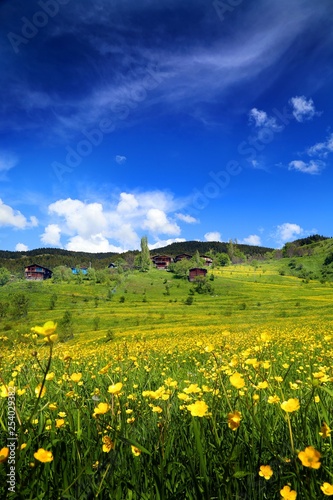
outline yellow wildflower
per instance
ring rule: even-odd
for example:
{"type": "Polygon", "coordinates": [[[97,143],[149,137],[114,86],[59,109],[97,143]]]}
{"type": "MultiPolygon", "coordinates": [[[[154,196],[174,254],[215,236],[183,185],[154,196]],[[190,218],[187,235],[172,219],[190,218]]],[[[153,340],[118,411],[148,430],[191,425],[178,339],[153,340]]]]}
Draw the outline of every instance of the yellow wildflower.
{"type": "Polygon", "coordinates": [[[110,407],[108,403],[99,403],[99,404],[94,410],[93,418],[94,417],[96,417],[96,415],[103,414],[107,413],[109,411],[110,407]]]}
{"type": "Polygon", "coordinates": [[[228,416],[228,427],[233,430],[235,430],[240,426],[240,422],[242,418],[242,416],[240,412],[238,411],[234,411],[233,413],[229,413],[228,416]]]}
{"type": "Polygon", "coordinates": [[[44,335],[46,343],[47,342],[54,342],[58,339],[58,335],[54,334],[54,332],[57,328],[57,324],[52,321],[49,321],[45,323],[43,327],[38,326],[31,328],[31,331],[38,334],[43,335],[44,335]]]}
{"type": "Polygon", "coordinates": [[[268,382],[266,381],[262,381],[264,382],[260,382],[257,386],[257,389],[266,389],[268,386],[268,382]]]}
{"type": "Polygon", "coordinates": [[[38,397],[43,398],[44,397],[46,392],[46,389],[45,384],[43,387],[41,383],[35,388],[35,393],[37,398],[38,397]]]}
{"type": "Polygon", "coordinates": [[[34,453],[34,455],[35,459],[43,463],[50,462],[53,460],[53,455],[51,451],[48,451],[42,448],[39,448],[37,452],[34,453]]]}
{"type": "Polygon", "coordinates": [[[230,383],[235,387],[238,389],[240,389],[244,387],[245,386],[245,382],[242,375],[237,372],[235,373],[229,377],[230,383]]]}
{"type": "Polygon", "coordinates": [[[268,480],[272,477],[273,473],[273,472],[272,468],[268,465],[262,465],[261,467],[260,465],[259,475],[267,480],[268,480]]]}
{"type": "Polygon", "coordinates": [[[296,398],[292,398],[287,401],[285,401],[280,405],[282,409],[288,413],[290,413],[296,411],[300,408],[300,404],[298,399],[296,398]]]}
{"type": "Polygon", "coordinates": [[[70,377],[71,380],[76,383],[80,381],[82,377],[82,373],[72,373],[72,375],[70,377]]]}
{"type": "Polygon", "coordinates": [[[0,389],[1,391],[0,396],[4,398],[7,397],[8,397],[8,387],[4,385],[1,385],[0,389]]]}
{"type": "Polygon", "coordinates": [[[133,445],[131,445],[131,449],[134,456],[139,456],[141,454],[141,450],[133,445]]]}
{"type": "Polygon", "coordinates": [[[321,489],[325,496],[333,496],[333,485],[327,482],[324,482],[322,486],[320,486],[321,489]]]}
{"type": "Polygon", "coordinates": [[[291,490],[290,486],[286,485],[284,488],[280,490],[281,497],[285,500],[296,500],[297,494],[298,493],[294,490],[291,490]]]}
{"type": "Polygon", "coordinates": [[[198,393],[202,391],[198,385],[199,384],[190,384],[190,386],[189,387],[184,389],[183,392],[187,394],[198,393]]]}
{"type": "Polygon", "coordinates": [[[112,394],[119,394],[123,386],[124,385],[120,382],[117,383],[113,385],[110,385],[108,389],[108,392],[112,394]]]}
{"type": "Polygon", "coordinates": [[[104,436],[102,439],[103,444],[102,448],[103,452],[109,453],[114,447],[114,443],[112,441],[108,436],[104,436]]]}
{"type": "Polygon", "coordinates": [[[321,429],[319,433],[320,436],[325,439],[331,435],[331,430],[328,425],[324,422],[323,421],[321,428],[321,429]]]}
{"type": "Polygon", "coordinates": [[[271,404],[275,404],[279,402],[280,400],[279,396],[275,395],[273,396],[269,396],[268,399],[268,403],[271,404]]]}
{"type": "Polygon", "coordinates": [[[63,419],[57,419],[55,420],[56,424],[56,428],[60,428],[61,427],[65,424],[65,420],[63,419]]]}
{"type": "Polygon", "coordinates": [[[311,446],[307,447],[306,447],[304,451],[299,452],[298,457],[302,463],[303,466],[315,469],[319,469],[321,465],[320,458],[321,458],[321,454],[315,448],[311,446]]]}
{"type": "Polygon", "coordinates": [[[0,451],[0,463],[5,462],[7,459],[9,455],[9,448],[7,447],[3,447],[0,451]]]}
{"type": "Polygon", "coordinates": [[[196,401],[195,403],[187,406],[187,408],[191,413],[192,416],[202,417],[206,415],[207,415],[208,408],[207,404],[203,401],[196,401]]]}

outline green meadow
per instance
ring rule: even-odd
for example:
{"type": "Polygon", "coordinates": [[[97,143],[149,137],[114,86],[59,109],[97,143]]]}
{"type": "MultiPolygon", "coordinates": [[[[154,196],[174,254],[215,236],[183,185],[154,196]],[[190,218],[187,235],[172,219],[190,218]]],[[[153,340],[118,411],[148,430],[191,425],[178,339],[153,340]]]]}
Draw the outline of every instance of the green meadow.
{"type": "MultiPolygon", "coordinates": [[[[0,498],[45,499],[114,499],[119,500],[166,499],[311,500],[333,495],[333,463],[331,433],[333,422],[333,373],[332,369],[333,341],[332,283],[301,278],[281,272],[281,261],[270,260],[254,265],[235,265],[209,269],[205,287],[175,277],[168,271],[126,272],[105,284],[97,284],[81,277],[66,283],[15,281],[0,288],[1,387],[0,410],[0,498]],[[11,453],[8,445],[10,436],[8,414],[13,390],[15,394],[15,452],[11,453]],[[15,487],[10,491],[7,481],[12,459],[15,469],[15,487]]],[[[284,258],[284,267],[290,270],[289,260],[284,258]]]]}

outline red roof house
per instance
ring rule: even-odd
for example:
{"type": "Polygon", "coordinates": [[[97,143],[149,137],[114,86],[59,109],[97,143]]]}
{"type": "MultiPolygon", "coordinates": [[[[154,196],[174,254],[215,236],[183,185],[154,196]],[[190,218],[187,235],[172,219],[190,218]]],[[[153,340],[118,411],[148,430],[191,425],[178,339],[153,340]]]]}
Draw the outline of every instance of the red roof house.
{"type": "Polygon", "coordinates": [[[52,277],[52,271],[42,266],[40,266],[36,264],[32,264],[32,265],[26,267],[25,270],[25,278],[28,280],[44,280],[52,277]]]}

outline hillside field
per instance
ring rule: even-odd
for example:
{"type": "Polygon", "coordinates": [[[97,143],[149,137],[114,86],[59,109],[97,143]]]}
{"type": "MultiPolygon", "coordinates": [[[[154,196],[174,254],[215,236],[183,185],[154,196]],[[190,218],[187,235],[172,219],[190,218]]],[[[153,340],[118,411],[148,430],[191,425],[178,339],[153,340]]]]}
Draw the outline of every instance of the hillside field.
{"type": "Polygon", "coordinates": [[[147,499],[226,499],[251,500],[298,499],[311,500],[333,495],[333,461],[330,428],[333,424],[333,373],[331,360],[333,353],[333,284],[281,274],[281,262],[272,260],[253,265],[233,265],[209,270],[205,294],[199,286],[165,271],[123,273],[118,281],[104,285],[83,281],[64,283],[16,281],[0,288],[1,395],[0,402],[0,498],[101,499],[132,500],[147,499]],[[15,391],[15,430],[18,439],[15,449],[15,494],[5,486],[10,460],[8,415],[9,397],[15,391]],[[13,307],[19,296],[24,298],[21,312],[13,307]]]}

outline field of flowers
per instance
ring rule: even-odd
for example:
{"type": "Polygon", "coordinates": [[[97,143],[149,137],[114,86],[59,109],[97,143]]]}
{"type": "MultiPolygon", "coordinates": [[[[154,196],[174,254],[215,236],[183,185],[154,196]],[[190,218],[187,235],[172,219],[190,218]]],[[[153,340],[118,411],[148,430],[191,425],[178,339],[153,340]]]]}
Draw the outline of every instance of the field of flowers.
{"type": "Polygon", "coordinates": [[[27,333],[27,342],[2,350],[0,392],[0,497],[32,499],[194,499],[303,499],[311,500],[333,496],[333,461],[331,437],[333,384],[333,327],[326,321],[313,326],[308,322],[294,327],[260,327],[232,332],[220,326],[210,333],[208,328],[177,326],[165,336],[129,336],[116,342],[103,343],[93,338],[65,344],[58,343],[56,323],[39,324],[27,333]],[[15,391],[15,429],[17,440],[9,442],[8,411],[15,391]],[[9,490],[10,466],[15,461],[15,494],[9,490]]]}

